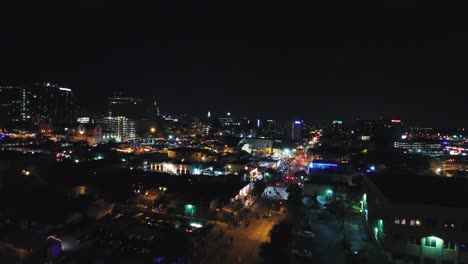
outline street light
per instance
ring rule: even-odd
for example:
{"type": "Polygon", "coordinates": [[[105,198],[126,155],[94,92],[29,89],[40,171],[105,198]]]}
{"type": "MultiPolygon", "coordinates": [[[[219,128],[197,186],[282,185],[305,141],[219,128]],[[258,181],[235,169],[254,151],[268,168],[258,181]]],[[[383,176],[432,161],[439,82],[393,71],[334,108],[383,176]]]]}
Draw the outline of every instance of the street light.
{"type": "Polygon", "coordinates": [[[155,133],[156,132],[156,128],[155,127],[151,127],[150,130],[151,133],[155,133]]]}

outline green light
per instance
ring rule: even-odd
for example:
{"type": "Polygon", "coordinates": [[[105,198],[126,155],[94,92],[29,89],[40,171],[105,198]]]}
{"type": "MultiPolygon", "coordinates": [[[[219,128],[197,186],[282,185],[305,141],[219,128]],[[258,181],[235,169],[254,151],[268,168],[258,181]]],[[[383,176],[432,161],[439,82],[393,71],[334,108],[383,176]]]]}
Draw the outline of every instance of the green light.
{"type": "Polygon", "coordinates": [[[196,209],[194,205],[188,204],[186,204],[185,207],[185,213],[189,215],[194,215],[195,213],[195,209],[196,209]]]}
{"type": "Polygon", "coordinates": [[[383,232],[383,221],[384,220],[380,219],[378,221],[378,228],[380,232],[383,232]]]}

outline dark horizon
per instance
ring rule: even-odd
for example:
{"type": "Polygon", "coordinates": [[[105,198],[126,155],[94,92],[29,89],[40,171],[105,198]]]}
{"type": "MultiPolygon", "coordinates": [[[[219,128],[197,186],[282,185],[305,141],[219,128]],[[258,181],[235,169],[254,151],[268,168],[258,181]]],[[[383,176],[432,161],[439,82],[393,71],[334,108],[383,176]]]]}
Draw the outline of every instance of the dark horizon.
{"type": "Polygon", "coordinates": [[[31,8],[17,7],[3,18],[10,25],[1,29],[3,40],[0,45],[2,61],[0,68],[0,81],[46,81],[57,82],[76,91],[80,104],[91,109],[104,109],[107,98],[116,90],[129,91],[129,95],[157,99],[163,113],[205,113],[209,110],[241,113],[253,118],[302,119],[311,121],[369,119],[383,117],[398,117],[410,125],[459,128],[467,126],[466,89],[467,31],[458,20],[458,15],[438,11],[438,19],[428,15],[425,9],[414,1],[378,4],[365,3],[357,4],[342,3],[300,6],[273,2],[268,5],[253,4],[247,8],[235,5],[197,3],[187,7],[172,3],[159,3],[146,9],[131,3],[104,1],[77,1],[67,4],[37,4],[31,8]],[[24,23],[23,17],[35,23],[24,23]]]}

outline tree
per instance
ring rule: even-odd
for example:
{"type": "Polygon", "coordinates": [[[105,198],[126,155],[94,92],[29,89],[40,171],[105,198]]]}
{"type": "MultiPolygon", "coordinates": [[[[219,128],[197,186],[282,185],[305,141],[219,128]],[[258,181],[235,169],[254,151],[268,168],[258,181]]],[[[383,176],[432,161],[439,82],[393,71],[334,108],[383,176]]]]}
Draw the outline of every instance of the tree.
{"type": "Polygon", "coordinates": [[[253,193],[257,196],[261,196],[265,190],[267,186],[266,185],[265,181],[261,180],[258,180],[254,182],[254,186],[253,193]]]}
{"type": "Polygon", "coordinates": [[[290,184],[289,184],[286,190],[286,191],[288,194],[288,201],[292,203],[297,204],[301,203],[302,195],[302,190],[300,186],[296,183],[292,183],[290,184]]]}
{"type": "Polygon", "coordinates": [[[265,180],[270,184],[274,184],[276,182],[280,180],[280,178],[277,171],[273,169],[269,168],[265,170],[264,176],[265,180]]]}
{"type": "Polygon", "coordinates": [[[260,256],[264,259],[265,263],[289,263],[289,251],[293,236],[293,226],[290,222],[286,221],[282,221],[274,226],[270,231],[270,243],[265,243],[261,245],[260,250],[260,256]]]}

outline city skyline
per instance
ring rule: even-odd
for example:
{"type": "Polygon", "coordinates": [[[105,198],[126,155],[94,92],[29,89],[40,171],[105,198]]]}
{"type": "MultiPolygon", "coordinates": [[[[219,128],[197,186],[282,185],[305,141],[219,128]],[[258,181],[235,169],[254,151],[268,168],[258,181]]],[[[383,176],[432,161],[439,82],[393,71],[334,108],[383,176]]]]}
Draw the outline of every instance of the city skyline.
{"type": "Polygon", "coordinates": [[[8,0],[0,4],[0,145],[0,263],[102,263],[217,264],[221,263],[408,264],[468,264],[468,173],[468,29],[465,25],[466,9],[450,4],[411,0],[355,1],[246,1],[192,1],[66,0],[50,0],[29,2],[8,0]]]}
{"type": "Polygon", "coordinates": [[[456,16],[450,17],[440,10],[441,21],[434,20],[413,2],[379,4],[343,4],[342,8],[328,9],[329,4],[298,6],[290,5],[252,6],[248,11],[239,6],[201,4],[186,9],[170,3],[161,3],[145,11],[132,4],[86,1],[56,5],[38,4],[34,10],[12,9],[24,11],[23,15],[38,20],[33,24],[16,23],[1,30],[6,40],[0,44],[3,63],[0,67],[0,80],[17,82],[30,81],[52,81],[73,88],[82,105],[91,109],[104,110],[100,106],[116,90],[130,91],[129,96],[156,98],[163,112],[172,113],[197,112],[202,113],[213,109],[251,114],[252,118],[303,119],[321,121],[339,119],[349,120],[396,116],[414,125],[438,127],[467,127],[467,109],[464,100],[466,81],[466,29],[461,28],[456,16]],[[307,14],[309,10],[321,9],[325,12],[307,14]],[[376,9],[368,13],[367,5],[376,9]]]}

